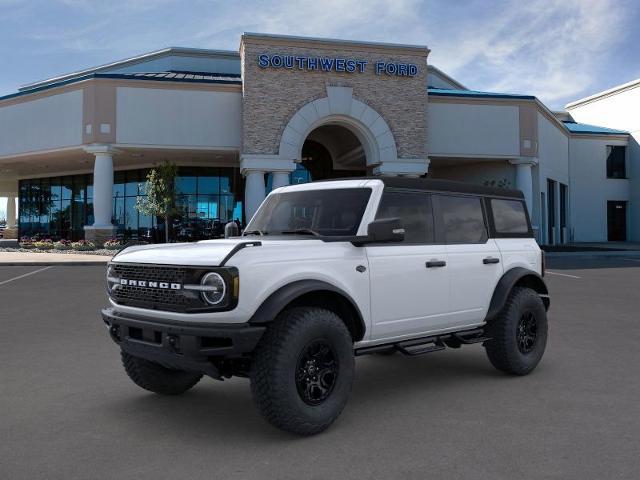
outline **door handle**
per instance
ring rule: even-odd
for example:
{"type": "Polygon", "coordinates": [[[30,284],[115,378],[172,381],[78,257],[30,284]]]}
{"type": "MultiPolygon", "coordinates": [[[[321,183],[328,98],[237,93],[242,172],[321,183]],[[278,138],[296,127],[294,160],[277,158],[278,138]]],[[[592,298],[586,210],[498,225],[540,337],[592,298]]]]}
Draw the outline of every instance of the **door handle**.
{"type": "Polygon", "coordinates": [[[488,257],[483,259],[483,264],[496,264],[500,262],[500,259],[498,258],[492,257],[488,257]]]}
{"type": "Polygon", "coordinates": [[[446,262],[441,260],[432,260],[426,262],[426,268],[431,268],[444,267],[446,266],[446,262]]]}

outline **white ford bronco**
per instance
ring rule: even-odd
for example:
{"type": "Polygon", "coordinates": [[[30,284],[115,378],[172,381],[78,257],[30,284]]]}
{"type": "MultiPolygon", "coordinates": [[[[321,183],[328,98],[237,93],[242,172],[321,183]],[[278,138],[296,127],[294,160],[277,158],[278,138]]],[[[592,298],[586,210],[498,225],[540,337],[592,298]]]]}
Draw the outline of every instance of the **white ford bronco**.
{"type": "Polygon", "coordinates": [[[543,280],[544,258],[535,241],[522,192],[460,183],[416,178],[378,177],[317,182],[279,188],[269,194],[240,237],[169,245],[132,246],[118,253],[108,267],[107,284],[110,306],[101,312],[111,337],[120,346],[124,369],[138,386],[159,394],[178,395],[193,387],[205,375],[220,380],[233,376],[248,377],[257,407],[267,420],[281,429],[303,435],[315,434],[327,428],[343,410],[354,380],[354,357],[370,353],[415,355],[481,342],[493,366],[509,374],[524,375],[532,371],[541,360],[547,341],[548,290],[543,280]]]}

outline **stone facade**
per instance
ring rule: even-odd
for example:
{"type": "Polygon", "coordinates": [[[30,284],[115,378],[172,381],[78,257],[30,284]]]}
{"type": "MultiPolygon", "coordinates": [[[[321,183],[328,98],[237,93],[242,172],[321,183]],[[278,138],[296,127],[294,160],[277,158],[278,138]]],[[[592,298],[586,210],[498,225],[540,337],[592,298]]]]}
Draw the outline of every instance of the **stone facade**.
{"type": "Polygon", "coordinates": [[[426,47],[401,46],[264,36],[248,34],[242,37],[241,48],[243,87],[242,153],[248,155],[278,155],[282,133],[293,115],[307,103],[327,96],[327,87],[348,87],[352,89],[353,98],[363,102],[383,117],[393,134],[399,159],[427,159],[427,58],[429,51],[426,47]],[[258,63],[258,56],[263,54],[271,54],[316,57],[347,58],[368,61],[363,73],[353,73],[280,68],[261,68],[258,63]],[[383,73],[376,74],[374,64],[378,61],[418,65],[417,72],[414,76],[394,76],[383,73]]]}

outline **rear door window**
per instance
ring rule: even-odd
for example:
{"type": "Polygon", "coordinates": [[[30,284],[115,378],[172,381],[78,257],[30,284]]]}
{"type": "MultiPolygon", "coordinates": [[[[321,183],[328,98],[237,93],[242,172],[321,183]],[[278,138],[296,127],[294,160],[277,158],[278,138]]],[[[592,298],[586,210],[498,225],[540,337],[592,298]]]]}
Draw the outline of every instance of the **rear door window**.
{"type": "Polygon", "coordinates": [[[473,243],[485,243],[488,239],[481,199],[477,197],[438,195],[438,208],[440,217],[442,224],[442,234],[446,243],[450,244],[473,243]]]}
{"type": "Polygon", "coordinates": [[[434,239],[434,226],[431,201],[431,195],[426,193],[416,192],[405,192],[389,190],[385,190],[375,219],[392,218],[399,218],[401,221],[405,230],[405,234],[404,243],[422,244],[425,243],[433,243],[434,239]]]}
{"type": "Polygon", "coordinates": [[[529,228],[524,203],[520,201],[515,200],[495,199],[491,199],[490,203],[495,231],[501,234],[525,234],[529,232],[529,228]]]}

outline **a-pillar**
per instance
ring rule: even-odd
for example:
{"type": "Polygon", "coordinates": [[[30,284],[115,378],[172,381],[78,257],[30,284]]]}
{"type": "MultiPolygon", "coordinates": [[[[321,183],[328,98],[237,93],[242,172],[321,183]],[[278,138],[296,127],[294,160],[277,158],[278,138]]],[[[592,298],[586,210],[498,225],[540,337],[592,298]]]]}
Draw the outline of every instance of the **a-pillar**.
{"type": "Polygon", "coordinates": [[[113,186],[114,180],[113,157],[117,151],[109,145],[91,145],[84,148],[86,152],[94,155],[93,196],[94,223],[84,227],[86,240],[94,242],[98,245],[102,245],[105,241],[113,237],[115,233],[115,228],[112,223],[113,211],[113,186]]]}
{"type": "Polygon", "coordinates": [[[510,160],[510,163],[516,166],[516,188],[522,191],[524,196],[528,211],[531,218],[533,213],[533,180],[532,167],[538,164],[538,160],[534,157],[521,157],[521,158],[510,160]]]}
{"type": "Polygon", "coordinates": [[[240,169],[245,178],[245,219],[247,223],[249,222],[266,196],[265,172],[273,172],[272,187],[274,189],[289,184],[289,173],[294,170],[295,166],[293,159],[289,160],[276,155],[245,154],[241,156],[240,169]]]}

